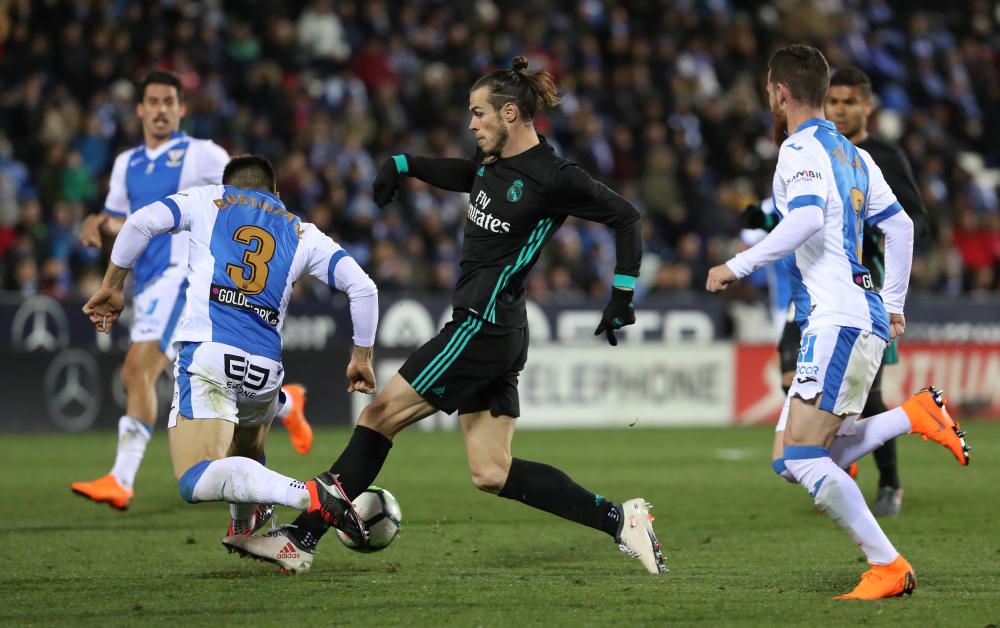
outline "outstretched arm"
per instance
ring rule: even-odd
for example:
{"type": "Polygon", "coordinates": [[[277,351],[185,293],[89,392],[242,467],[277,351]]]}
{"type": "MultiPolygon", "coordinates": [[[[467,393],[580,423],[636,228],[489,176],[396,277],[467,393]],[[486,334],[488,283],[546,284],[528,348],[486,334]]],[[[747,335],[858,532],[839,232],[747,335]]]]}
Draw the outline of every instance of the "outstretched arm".
{"type": "Polygon", "coordinates": [[[753,247],[736,255],[726,263],[710,269],[705,288],[710,292],[717,292],[723,290],[731,283],[748,275],[759,268],[784,257],[796,249],[824,226],[823,211],[819,206],[811,205],[796,209],[780,222],[770,234],[753,247]]]}
{"type": "Polygon", "coordinates": [[[436,187],[448,190],[467,193],[471,191],[475,175],[475,166],[472,160],[453,158],[431,158],[400,154],[387,159],[383,163],[373,183],[373,197],[380,208],[392,201],[399,187],[402,175],[412,176],[436,187]]]}

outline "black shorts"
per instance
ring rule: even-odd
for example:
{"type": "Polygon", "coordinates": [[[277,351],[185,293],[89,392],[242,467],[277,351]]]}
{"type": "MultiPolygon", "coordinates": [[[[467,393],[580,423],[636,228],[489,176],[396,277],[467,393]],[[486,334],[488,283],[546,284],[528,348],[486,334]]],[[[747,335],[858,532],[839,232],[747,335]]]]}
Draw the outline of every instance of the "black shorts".
{"type": "Polygon", "coordinates": [[[420,347],[410,356],[399,370],[400,375],[431,405],[449,414],[457,410],[460,415],[488,410],[495,416],[519,417],[518,377],[526,362],[528,347],[528,329],[503,327],[488,323],[464,310],[456,310],[451,321],[445,325],[439,334],[420,347]]]}
{"type": "MultiPolygon", "coordinates": [[[[794,320],[786,323],[781,336],[778,347],[780,366],[782,374],[796,371],[799,348],[801,343],[801,331],[799,326],[794,320]]],[[[876,393],[881,392],[882,373],[885,362],[885,359],[879,367],[870,390],[876,393]]]]}

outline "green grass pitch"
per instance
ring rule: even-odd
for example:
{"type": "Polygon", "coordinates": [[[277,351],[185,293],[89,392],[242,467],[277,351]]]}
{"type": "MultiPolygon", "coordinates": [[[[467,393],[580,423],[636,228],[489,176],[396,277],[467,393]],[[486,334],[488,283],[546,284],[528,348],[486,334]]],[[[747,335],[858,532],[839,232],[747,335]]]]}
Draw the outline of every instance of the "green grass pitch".
{"type": "MultiPolygon", "coordinates": [[[[320,546],[312,572],[301,576],[280,575],[272,565],[239,559],[220,546],[228,516],[225,504],[185,505],[171,476],[164,430],[158,429],[138,478],[138,495],[127,514],[90,503],[70,493],[70,481],[95,478],[110,467],[115,439],[112,433],[69,435],[4,435],[0,438],[3,566],[0,576],[0,626],[171,624],[175,626],[476,625],[811,625],[987,626],[1000,624],[1000,423],[970,422],[971,467],[961,469],[945,449],[910,435],[900,441],[901,475],[906,491],[902,517],[883,523],[890,538],[915,567],[919,585],[913,597],[865,603],[830,599],[851,589],[866,566],[857,547],[826,518],[815,513],[804,489],[781,482],[769,469],[770,428],[521,432],[514,438],[514,455],[558,465],[583,485],[618,501],[640,495],[655,504],[656,527],[668,556],[669,574],[653,578],[602,534],[474,489],[469,481],[460,434],[408,431],[400,435],[378,482],[400,498],[404,519],[402,535],[382,554],[356,554],[342,547],[331,533],[320,546]]],[[[280,426],[270,436],[269,467],[303,479],[326,467],[347,441],[348,431],[320,430],[310,456],[296,456],[280,426]]],[[[863,462],[859,482],[871,499],[876,472],[870,458],[863,462]]],[[[279,519],[289,522],[293,513],[281,509],[279,519]]]]}

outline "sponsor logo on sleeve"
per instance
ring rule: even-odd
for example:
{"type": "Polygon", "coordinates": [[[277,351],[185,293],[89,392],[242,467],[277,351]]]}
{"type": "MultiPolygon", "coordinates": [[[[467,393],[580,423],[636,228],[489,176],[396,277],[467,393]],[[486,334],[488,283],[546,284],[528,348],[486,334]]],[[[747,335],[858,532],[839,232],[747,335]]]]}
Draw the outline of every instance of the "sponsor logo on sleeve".
{"type": "Polygon", "coordinates": [[[801,184],[822,181],[823,178],[821,172],[805,169],[796,172],[789,178],[785,180],[786,186],[791,186],[797,184],[801,184]]]}

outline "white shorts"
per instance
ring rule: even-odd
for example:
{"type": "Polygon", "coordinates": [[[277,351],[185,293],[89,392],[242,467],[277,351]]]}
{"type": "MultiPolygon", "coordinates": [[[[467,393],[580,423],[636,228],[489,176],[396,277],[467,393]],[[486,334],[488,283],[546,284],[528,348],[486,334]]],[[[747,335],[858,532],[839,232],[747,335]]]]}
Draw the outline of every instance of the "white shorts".
{"type": "Polygon", "coordinates": [[[283,367],[281,363],[228,345],[212,342],[177,342],[178,354],[175,366],[175,389],[167,428],[175,427],[178,415],[191,419],[223,419],[234,423],[241,427],[253,427],[271,422],[278,409],[278,394],[283,381],[283,367]]]}
{"type": "Polygon", "coordinates": [[[134,315],[130,338],[132,342],[159,341],[160,350],[172,360],[176,355],[171,340],[182,316],[186,301],[186,291],[188,283],[186,274],[170,269],[135,295],[133,301],[134,315]]]}
{"type": "MultiPolygon", "coordinates": [[[[874,333],[862,331],[855,328],[834,326],[818,328],[807,328],[803,334],[797,361],[795,375],[787,398],[796,396],[808,401],[820,396],[819,409],[844,417],[861,413],[884,354],[887,343],[874,333]]],[[[783,432],[787,419],[787,401],[775,430],[783,432]]]]}

